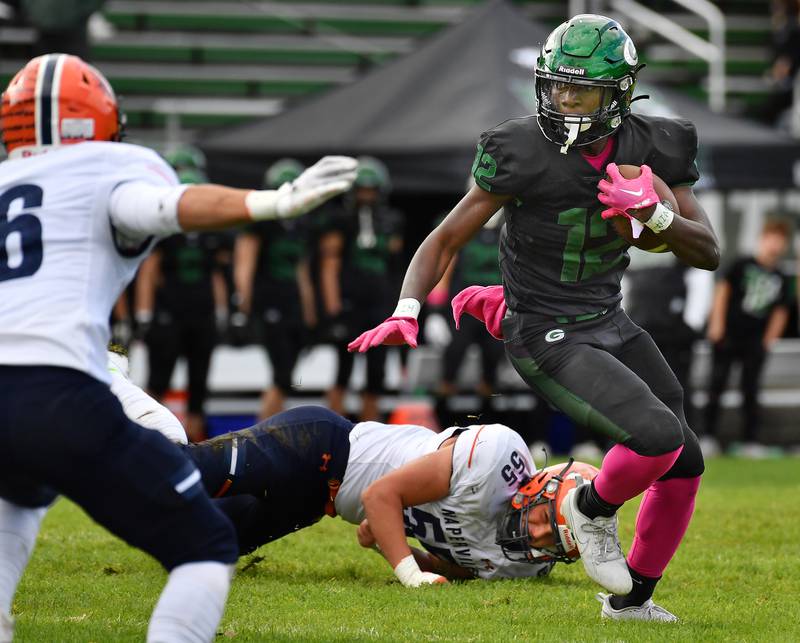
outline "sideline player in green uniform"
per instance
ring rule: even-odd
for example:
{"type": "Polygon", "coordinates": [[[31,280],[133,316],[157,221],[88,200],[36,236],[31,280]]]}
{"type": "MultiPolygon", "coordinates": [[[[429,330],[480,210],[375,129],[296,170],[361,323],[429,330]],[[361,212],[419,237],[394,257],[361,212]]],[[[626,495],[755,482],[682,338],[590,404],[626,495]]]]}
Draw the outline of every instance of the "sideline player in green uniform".
{"type": "MultiPolygon", "coordinates": [[[[234,274],[239,314],[235,315],[234,322],[242,332],[236,340],[250,339],[263,343],[272,367],[272,385],[262,393],[259,419],[265,419],[283,410],[286,396],[292,391],[292,375],[299,356],[309,342],[309,335],[316,322],[314,291],[310,270],[309,241],[313,224],[308,218],[302,219],[259,222],[247,227],[237,236],[234,253],[234,274]],[[248,339],[248,330],[253,331],[248,339]]],[[[305,168],[298,160],[283,157],[270,166],[263,177],[266,189],[273,189],[301,175],[305,168]]]]}
{"type": "Polygon", "coordinates": [[[542,48],[535,70],[537,115],[509,120],[482,134],[472,172],[477,184],[419,247],[407,271],[400,300],[392,317],[352,342],[349,349],[363,351],[380,344],[416,344],[418,310],[455,254],[501,206],[507,221],[499,244],[505,303],[491,298],[496,289],[474,289],[460,305],[485,320],[491,333],[504,338],[506,350],[517,371],[534,390],[577,421],[615,440],[594,483],[567,495],[561,507],[576,539],[588,575],[612,592],[598,595],[604,618],[677,621],[675,616],[652,603],[653,590],[687,529],[704,465],[696,437],[687,424],[682,407],[682,389],[650,337],[628,318],[620,306],[620,279],[629,262],[628,245],[607,222],[611,216],[633,217],[656,232],[673,253],[689,265],[713,271],[720,262],[717,239],[690,186],[699,178],[695,163],[697,135],[691,122],[630,114],[637,72],[641,69],[634,44],[617,22],[599,15],[578,15],[553,30],[542,48]],[[620,505],[646,491],[637,520],[634,540],[626,562],[617,537],[616,512],[620,505]],[[654,193],[650,168],[673,189],[682,216],[673,216],[654,193]],[[638,179],[625,180],[615,164],[647,165],[638,179]],[[496,315],[507,303],[508,313],[496,315]]]}

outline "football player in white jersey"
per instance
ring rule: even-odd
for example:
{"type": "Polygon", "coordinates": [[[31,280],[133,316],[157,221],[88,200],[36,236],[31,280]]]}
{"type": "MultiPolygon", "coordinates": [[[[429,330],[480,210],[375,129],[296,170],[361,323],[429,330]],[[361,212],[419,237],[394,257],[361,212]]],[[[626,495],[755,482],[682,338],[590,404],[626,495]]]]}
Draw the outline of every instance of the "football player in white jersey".
{"type": "MultiPolygon", "coordinates": [[[[129,380],[126,359],[113,353],[108,356],[113,388],[129,416],[184,446],[201,473],[206,489],[236,526],[242,554],[313,523],[325,515],[338,516],[358,526],[358,540],[365,548],[378,545],[404,586],[443,582],[445,577],[487,579],[546,575],[557,560],[572,561],[578,553],[553,496],[548,504],[542,492],[553,476],[566,477],[561,464],[537,473],[526,445],[517,433],[501,424],[448,428],[439,434],[423,426],[366,422],[355,424],[323,407],[303,406],[278,414],[250,428],[199,443],[188,445],[178,418],[129,380]],[[419,539],[426,551],[414,550],[406,542],[407,535],[419,539]]],[[[590,480],[598,470],[577,462],[569,471],[580,475],[559,491],[559,498],[580,479],[590,480]]]]}
{"type": "Polygon", "coordinates": [[[327,157],[278,190],[248,191],[213,185],[180,186],[173,170],[153,151],[120,142],[121,116],[112,88],[98,71],[75,56],[51,54],[32,59],[11,81],[0,103],[0,128],[9,159],[0,164],[0,642],[12,639],[11,601],[35,540],[43,510],[60,493],[68,496],[113,533],[154,556],[169,572],[169,579],[150,621],[148,641],[207,641],[213,639],[224,607],[237,550],[233,526],[205,495],[197,469],[178,448],[156,432],[145,431],[128,419],[110,389],[105,350],[109,335],[108,320],[112,306],[157,238],[182,231],[225,227],[257,220],[301,215],[349,188],[355,176],[356,161],[345,157],[327,157]]]}

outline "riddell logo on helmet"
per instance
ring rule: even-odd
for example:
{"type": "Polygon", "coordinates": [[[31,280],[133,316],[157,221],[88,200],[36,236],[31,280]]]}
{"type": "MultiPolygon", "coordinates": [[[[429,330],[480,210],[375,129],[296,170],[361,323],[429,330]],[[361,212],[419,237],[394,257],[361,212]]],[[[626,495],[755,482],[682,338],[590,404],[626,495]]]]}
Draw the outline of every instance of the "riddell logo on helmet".
{"type": "Polygon", "coordinates": [[[586,72],[585,68],[573,67],[568,67],[560,64],[557,70],[558,72],[570,75],[585,76],[586,72]]]}
{"type": "Polygon", "coordinates": [[[558,525],[559,534],[565,551],[569,552],[577,548],[569,528],[565,525],[558,525]]]}

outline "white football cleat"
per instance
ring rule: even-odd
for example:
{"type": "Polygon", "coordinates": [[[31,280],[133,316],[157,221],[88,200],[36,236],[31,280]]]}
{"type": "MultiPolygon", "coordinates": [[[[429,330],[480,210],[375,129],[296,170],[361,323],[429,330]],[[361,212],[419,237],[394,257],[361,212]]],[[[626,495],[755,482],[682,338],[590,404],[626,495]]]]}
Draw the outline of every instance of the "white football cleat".
{"type": "Polygon", "coordinates": [[[580,512],[577,506],[577,493],[579,487],[570,490],[565,497],[560,508],[579,550],[584,567],[588,576],[613,593],[623,595],[630,593],[632,589],[632,580],[619,541],[617,530],[617,515],[609,517],[597,516],[593,521],[580,512]]]}
{"type": "Polygon", "coordinates": [[[0,643],[12,643],[14,631],[14,620],[2,611],[0,611],[0,643]]]}
{"type": "Polygon", "coordinates": [[[595,598],[602,603],[601,613],[601,617],[616,620],[629,620],[663,622],[679,622],[679,618],[667,610],[657,605],[650,598],[640,606],[634,606],[618,609],[613,608],[610,602],[610,594],[598,593],[595,598]]]}

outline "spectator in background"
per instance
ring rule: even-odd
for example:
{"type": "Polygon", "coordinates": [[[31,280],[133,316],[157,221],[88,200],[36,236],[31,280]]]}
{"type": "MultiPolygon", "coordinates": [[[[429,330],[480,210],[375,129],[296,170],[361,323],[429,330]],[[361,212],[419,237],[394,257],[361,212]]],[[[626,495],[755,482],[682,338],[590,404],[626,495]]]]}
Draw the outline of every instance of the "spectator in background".
{"type": "MultiPolygon", "coordinates": [[[[386,201],[391,188],[388,170],[382,162],[372,157],[360,157],[357,177],[353,188],[344,198],[342,209],[331,217],[330,229],[323,233],[320,239],[320,284],[323,309],[338,356],[337,380],[327,395],[328,407],[340,414],[345,414],[344,401],[353,367],[354,355],[346,351],[350,336],[359,329],[380,323],[384,318],[386,308],[397,293],[392,292],[393,272],[403,247],[402,215],[389,207],[386,201]]],[[[379,418],[378,396],[382,390],[385,371],[386,349],[381,347],[367,355],[367,377],[362,396],[361,420],[375,420],[379,418]]]]}
{"type": "Polygon", "coordinates": [[[760,413],[758,398],[762,369],[771,346],[784,332],[788,318],[791,295],[786,276],[779,270],[778,263],[788,248],[791,232],[788,221],[774,219],[766,221],[759,239],[756,256],[739,258],[725,271],[715,290],[714,299],[708,325],[707,337],[713,348],[713,358],[705,417],[706,434],[700,442],[706,452],[718,447],[717,433],[721,395],[725,389],[732,364],[737,361],[741,366],[741,385],[744,409],[744,443],[734,452],[747,457],[762,457],[767,454],[766,448],[759,443],[760,413]]]}
{"type": "MultiPolygon", "coordinates": [[[[317,325],[313,288],[310,277],[308,250],[309,220],[304,218],[256,223],[248,227],[237,237],[234,254],[234,281],[236,286],[238,310],[238,326],[245,324],[254,331],[255,338],[263,342],[271,363],[273,374],[272,385],[262,394],[260,420],[282,411],[286,397],[292,386],[292,374],[300,353],[306,344],[309,333],[317,325]]],[[[263,181],[267,189],[276,189],[281,185],[298,177],[305,168],[297,160],[285,158],[277,161],[268,168],[263,181]]]]}
{"type": "MultiPolygon", "coordinates": [[[[478,417],[490,410],[491,397],[496,388],[498,365],[504,354],[503,344],[487,333],[483,324],[471,316],[461,317],[457,333],[452,314],[445,314],[450,321],[452,339],[445,349],[442,358],[442,376],[436,391],[436,410],[441,426],[453,426],[455,418],[449,408],[448,399],[458,391],[457,375],[470,346],[475,345],[479,348],[481,357],[481,377],[475,390],[480,400],[479,407],[472,410],[478,417]]],[[[448,303],[460,291],[471,285],[494,285],[502,283],[498,257],[498,247],[500,234],[503,224],[503,213],[502,208],[487,221],[479,232],[456,255],[440,283],[431,294],[436,302],[436,291],[444,291],[448,294],[440,299],[448,303]]],[[[474,184],[474,180],[470,177],[468,191],[474,184]]]]}
{"type": "Polygon", "coordinates": [[[21,0],[23,15],[28,24],[36,28],[39,34],[34,54],[38,55],[54,52],[73,54],[85,59],[90,59],[87,32],[88,18],[105,4],[105,0],[21,0]]]}
{"type": "MultiPolygon", "coordinates": [[[[215,291],[223,290],[220,258],[226,251],[224,233],[192,232],[169,237],[160,242],[140,267],[135,286],[135,317],[139,334],[147,345],[149,370],[148,389],[156,399],[163,400],[167,392],[178,357],[185,356],[188,364],[188,390],[186,428],[189,439],[194,442],[206,439],[204,406],[211,355],[217,340],[215,291]]],[[[201,169],[187,167],[182,157],[166,155],[174,166],[182,183],[195,184],[208,182],[201,169]]]]}

